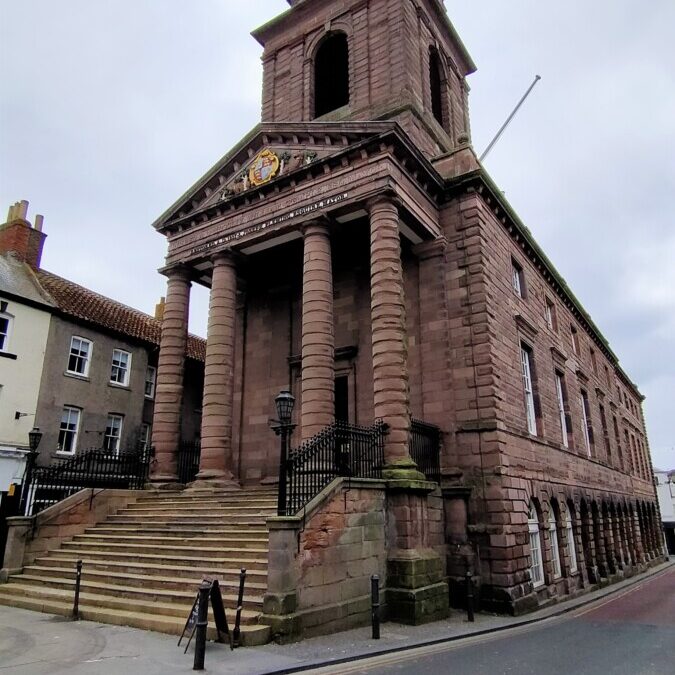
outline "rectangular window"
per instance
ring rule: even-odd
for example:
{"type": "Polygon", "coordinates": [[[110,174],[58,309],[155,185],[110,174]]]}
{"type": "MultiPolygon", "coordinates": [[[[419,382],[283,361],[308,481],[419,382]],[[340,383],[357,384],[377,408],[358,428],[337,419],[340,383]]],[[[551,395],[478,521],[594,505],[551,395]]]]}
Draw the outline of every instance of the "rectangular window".
{"type": "Polygon", "coordinates": [[[63,408],[58,439],[58,452],[65,454],[74,454],[76,450],[79,429],[80,415],[80,409],[68,406],[63,408]]]}
{"type": "Polygon", "coordinates": [[[549,536],[551,544],[551,548],[552,558],[554,577],[557,578],[562,576],[560,557],[559,545],[557,533],[557,529],[555,517],[552,515],[549,521],[549,536]]]}
{"type": "Polygon", "coordinates": [[[583,425],[584,437],[588,456],[591,457],[593,453],[592,454],[593,439],[590,415],[590,408],[588,396],[585,390],[581,390],[581,401],[583,420],[583,425]]]}
{"type": "Polygon", "coordinates": [[[597,365],[596,353],[594,349],[590,348],[590,355],[593,373],[597,375],[598,374],[597,365]]]}
{"type": "Polygon", "coordinates": [[[0,351],[7,351],[9,344],[9,337],[11,320],[8,314],[0,315],[0,351]]]}
{"type": "Polygon", "coordinates": [[[122,433],[123,419],[122,415],[110,414],[108,416],[104,437],[104,450],[115,456],[119,456],[121,437],[122,433]]]}
{"type": "Polygon", "coordinates": [[[156,368],[152,366],[148,366],[146,371],[145,388],[145,397],[149,399],[154,399],[155,394],[156,376],[157,372],[156,368]]]}
{"type": "Polygon", "coordinates": [[[537,428],[534,395],[532,372],[532,353],[530,348],[521,344],[521,360],[523,384],[525,401],[528,432],[533,435],[537,435],[537,428]]]}
{"type": "Polygon", "coordinates": [[[545,317],[548,328],[554,331],[557,331],[557,324],[555,306],[552,300],[547,297],[545,300],[545,317]]]}
{"type": "Polygon", "coordinates": [[[131,361],[131,354],[125,351],[117,349],[113,349],[111,375],[110,382],[122,386],[128,386],[131,361]]]}
{"type": "Polygon", "coordinates": [[[608,388],[611,388],[611,381],[609,369],[607,365],[605,365],[604,368],[605,373],[605,377],[608,388]]]}
{"type": "Polygon", "coordinates": [[[578,355],[580,351],[579,344],[578,334],[577,330],[575,326],[571,325],[570,329],[571,331],[572,345],[574,353],[578,355]]]}
{"type": "Polygon", "coordinates": [[[568,551],[570,559],[570,573],[576,573],[578,568],[576,549],[573,527],[571,518],[568,513],[565,523],[566,535],[568,551]]]}
{"type": "Polygon", "coordinates": [[[618,424],[616,416],[614,414],[613,419],[613,424],[618,457],[619,468],[624,471],[626,468],[624,464],[621,442],[618,424]]]}
{"type": "Polygon", "coordinates": [[[151,437],[151,425],[147,423],[142,423],[140,428],[139,443],[141,452],[146,452],[149,450],[151,437]]]}
{"type": "Polygon", "coordinates": [[[569,447],[568,425],[567,418],[567,401],[566,390],[564,382],[564,376],[560,373],[556,371],[555,375],[557,396],[562,437],[562,443],[565,448],[569,447]]]}
{"type": "Polygon", "coordinates": [[[599,404],[599,410],[604,444],[608,462],[611,464],[611,447],[607,422],[604,405],[599,404]]]}
{"type": "Polygon", "coordinates": [[[522,266],[514,260],[512,260],[512,284],[514,292],[518,297],[525,298],[525,293],[524,274],[522,266]]]}
{"type": "Polygon", "coordinates": [[[67,371],[69,373],[80,375],[84,377],[88,377],[92,349],[92,345],[91,341],[76,336],[72,336],[67,371]]]}
{"type": "Polygon", "coordinates": [[[624,439],[626,450],[629,460],[629,471],[631,475],[636,475],[636,470],[634,457],[631,448],[629,436],[628,431],[624,429],[624,439]]]}

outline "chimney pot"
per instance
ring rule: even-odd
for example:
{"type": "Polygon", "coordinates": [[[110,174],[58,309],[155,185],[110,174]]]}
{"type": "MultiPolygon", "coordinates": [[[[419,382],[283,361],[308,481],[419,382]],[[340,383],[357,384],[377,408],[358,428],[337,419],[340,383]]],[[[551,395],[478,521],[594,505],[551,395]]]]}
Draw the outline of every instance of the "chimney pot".
{"type": "Polygon", "coordinates": [[[27,214],[29,203],[27,200],[22,200],[19,204],[19,211],[18,216],[23,219],[26,220],[27,218],[27,214]]]}
{"type": "Polygon", "coordinates": [[[35,224],[34,226],[36,230],[42,232],[43,227],[44,217],[43,215],[36,214],[35,219],[35,224]]]}

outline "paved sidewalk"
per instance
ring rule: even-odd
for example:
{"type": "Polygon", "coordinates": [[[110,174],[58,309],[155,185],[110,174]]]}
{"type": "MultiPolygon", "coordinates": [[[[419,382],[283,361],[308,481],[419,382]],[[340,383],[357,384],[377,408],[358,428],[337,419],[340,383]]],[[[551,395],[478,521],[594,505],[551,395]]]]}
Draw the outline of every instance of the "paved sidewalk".
{"type": "MultiPolygon", "coordinates": [[[[192,670],[193,648],[185,655],[174,637],[134,629],[87,622],[71,622],[62,618],[8,607],[0,607],[0,675],[50,675],[60,673],[71,675],[89,674],[114,675],[128,671],[144,675],[187,673],[192,670]]],[[[462,613],[454,610],[450,619],[418,627],[403,626],[389,623],[382,626],[382,640],[370,640],[370,627],[362,628],[282,646],[275,645],[231,651],[226,645],[207,644],[205,673],[241,675],[259,675],[300,670],[317,665],[393,650],[531,623],[566,612],[644,580],[674,567],[672,562],[653,568],[650,572],[580,597],[518,618],[477,614],[475,623],[469,624],[462,613]]]]}

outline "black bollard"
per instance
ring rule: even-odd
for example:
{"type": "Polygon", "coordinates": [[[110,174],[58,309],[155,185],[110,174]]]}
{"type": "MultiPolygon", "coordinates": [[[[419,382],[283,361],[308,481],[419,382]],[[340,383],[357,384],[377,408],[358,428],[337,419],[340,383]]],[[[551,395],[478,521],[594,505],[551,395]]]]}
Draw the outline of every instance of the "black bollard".
{"type": "Polygon", "coordinates": [[[372,628],[372,639],[380,640],[380,604],[379,581],[379,576],[375,574],[371,576],[371,606],[372,614],[371,612],[372,628]]]}
{"type": "Polygon", "coordinates": [[[241,616],[243,605],[243,601],[244,587],[246,575],[246,569],[242,568],[240,572],[240,583],[239,587],[238,598],[235,621],[235,625],[233,631],[231,643],[231,650],[239,646],[240,638],[240,628],[241,616]]]}
{"type": "Polygon", "coordinates": [[[193,670],[204,670],[205,655],[208,621],[208,610],[209,596],[212,585],[207,582],[203,582],[199,588],[198,611],[196,624],[195,645],[195,650],[193,670]]]}
{"type": "Polygon", "coordinates": [[[472,574],[470,570],[468,570],[465,575],[466,579],[466,591],[467,613],[467,617],[469,622],[474,622],[474,598],[473,587],[472,574]]]}
{"type": "Polygon", "coordinates": [[[82,561],[78,560],[76,564],[76,570],[75,591],[74,602],[72,614],[72,620],[79,620],[79,599],[81,583],[82,569],[82,561]]]}

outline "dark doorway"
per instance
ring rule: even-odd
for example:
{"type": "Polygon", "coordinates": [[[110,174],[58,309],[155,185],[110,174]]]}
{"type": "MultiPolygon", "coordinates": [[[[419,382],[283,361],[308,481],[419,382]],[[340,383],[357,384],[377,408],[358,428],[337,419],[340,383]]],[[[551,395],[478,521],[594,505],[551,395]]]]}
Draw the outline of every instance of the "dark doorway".
{"type": "Polygon", "coordinates": [[[314,116],[318,117],[337,109],[349,103],[349,58],[347,36],[342,33],[335,33],[324,40],[318,50],[315,58],[314,81],[314,116]]]}
{"type": "Polygon", "coordinates": [[[349,423],[349,375],[344,375],[335,377],[335,421],[349,423]]]}

